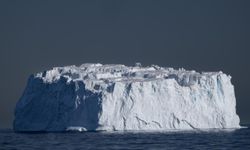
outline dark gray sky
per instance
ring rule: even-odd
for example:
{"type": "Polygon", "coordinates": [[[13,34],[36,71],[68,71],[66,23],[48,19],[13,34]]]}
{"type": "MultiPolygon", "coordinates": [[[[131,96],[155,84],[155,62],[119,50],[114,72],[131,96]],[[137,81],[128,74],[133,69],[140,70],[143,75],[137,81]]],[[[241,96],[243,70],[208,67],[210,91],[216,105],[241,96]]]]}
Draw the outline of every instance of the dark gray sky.
{"type": "Polygon", "coordinates": [[[217,71],[221,70],[226,73],[232,75],[232,81],[235,87],[237,102],[237,111],[241,119],[241,123],[250,123],[250,93],[249,89],[250,81],[250,0],[211,0],[207,1],[193,0],[151,1],[121,1],[117,0],[111,1],[79,1],[81,0],[69,1],[56,0],[50,1],[28,1],[0,0],[0,65],[1,69],[0,74],[0,128],[6,127],[11,128],[14,117],[14,112],[15,104],[21,95],[25,87],[27,79],[30,74],[48,69],[54,66],[60,66],[85,63],[89,62],[112,63],[120,63],[128,65],[132,65],[136,62],[141,62],[144,66],[152,64],[176,68],[183,67],[187,69],[194,69],[198,71],[217,71]]]}

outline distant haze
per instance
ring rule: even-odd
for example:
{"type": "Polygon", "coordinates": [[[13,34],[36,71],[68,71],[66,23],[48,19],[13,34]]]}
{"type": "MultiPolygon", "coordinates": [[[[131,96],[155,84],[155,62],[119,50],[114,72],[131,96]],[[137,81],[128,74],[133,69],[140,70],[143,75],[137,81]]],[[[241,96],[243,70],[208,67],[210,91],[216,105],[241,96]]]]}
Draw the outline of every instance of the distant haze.
{"type": "Polygon", "coordinates": [[[241,119],[241,123],[250,123],[250,94],[248,86],[250,85],[250,0],[222,0],[202,1],[196,0],[188,1],[184,0],[166,1],[120,1],[118,0],[110,1],[14,1],[2,0],[0,3],[0,65],[1,69],[0,76],[0,128],[12,128],[12,122],[14,118],[14,108],[26,85],[26,82],[30,74],[52,68],[53,66],[76,65],[90,62],[108,64],[106,63],[132,65],[136,62],[141,62],[143,66],[154,64],[167,67],[182,68],[200,71],[222,71],[232,76],[232,81],[235,87],[237,102],[237,112],[241,119]]]}

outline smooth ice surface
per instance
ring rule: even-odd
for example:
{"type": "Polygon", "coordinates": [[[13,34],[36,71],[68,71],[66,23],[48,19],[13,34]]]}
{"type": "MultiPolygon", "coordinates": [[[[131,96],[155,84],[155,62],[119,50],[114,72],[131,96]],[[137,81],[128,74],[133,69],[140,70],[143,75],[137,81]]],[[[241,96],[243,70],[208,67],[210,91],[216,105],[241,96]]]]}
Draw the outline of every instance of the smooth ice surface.
{"type": "Polygon", "coordinates": [[[77,130],[81,131],[98,130],[156,130],[210,128],[239,128],[239,118],[236,112],[236,102],[233,85],[231,83],[231,77],[221,72],[206,72],[200,73],[193,71],[187,71],[183,69],[175,70],[172,68],[166,68],[153,65],[149,67],[141,67],[139,63],[133,67],[129,67],[121,65],[84,64],[79,66],[56,67],[50,70],[35,74],[30,76],[25,91],[16,106],[14,125],[14,130],[19,131],[54,131],[77,130]]]}

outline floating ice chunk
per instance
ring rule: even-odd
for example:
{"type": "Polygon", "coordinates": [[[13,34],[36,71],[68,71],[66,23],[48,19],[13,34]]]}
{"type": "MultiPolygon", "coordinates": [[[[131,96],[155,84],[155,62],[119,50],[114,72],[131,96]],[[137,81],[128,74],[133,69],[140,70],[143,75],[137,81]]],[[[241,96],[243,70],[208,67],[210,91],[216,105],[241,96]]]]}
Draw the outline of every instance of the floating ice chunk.
{"type": "Polygon", "coordinates": [[[87,131],[87,129],[83,127],[70,127],[66,128],[66,131],[79,131],[80,132],[87,131]]]}

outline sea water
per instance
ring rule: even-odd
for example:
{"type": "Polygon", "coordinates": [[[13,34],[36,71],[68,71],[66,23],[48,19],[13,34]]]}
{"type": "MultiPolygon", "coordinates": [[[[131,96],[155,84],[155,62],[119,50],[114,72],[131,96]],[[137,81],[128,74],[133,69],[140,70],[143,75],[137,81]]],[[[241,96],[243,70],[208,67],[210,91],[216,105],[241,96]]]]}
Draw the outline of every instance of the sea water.
{"type": "Polygon", "coordinates": [[[245,149],[243,150],[250,149],[250,130],[248,124],[248,128],[234,129],[223,129],[195,130],[177,131],[179,130],[159,132],[158,131],[142,132],[131,131],[123,132],[117,132],[119,131],[111,132],[71,132],[49,133],[34,132],[30,133],[16,133],[9,129],[0,129],[0,150],[11,149],[39,149],[67,150],[74,149],[96,149],[110,150],[113,149],[152,149],[156,150],[165,149],[245,149]]]}

